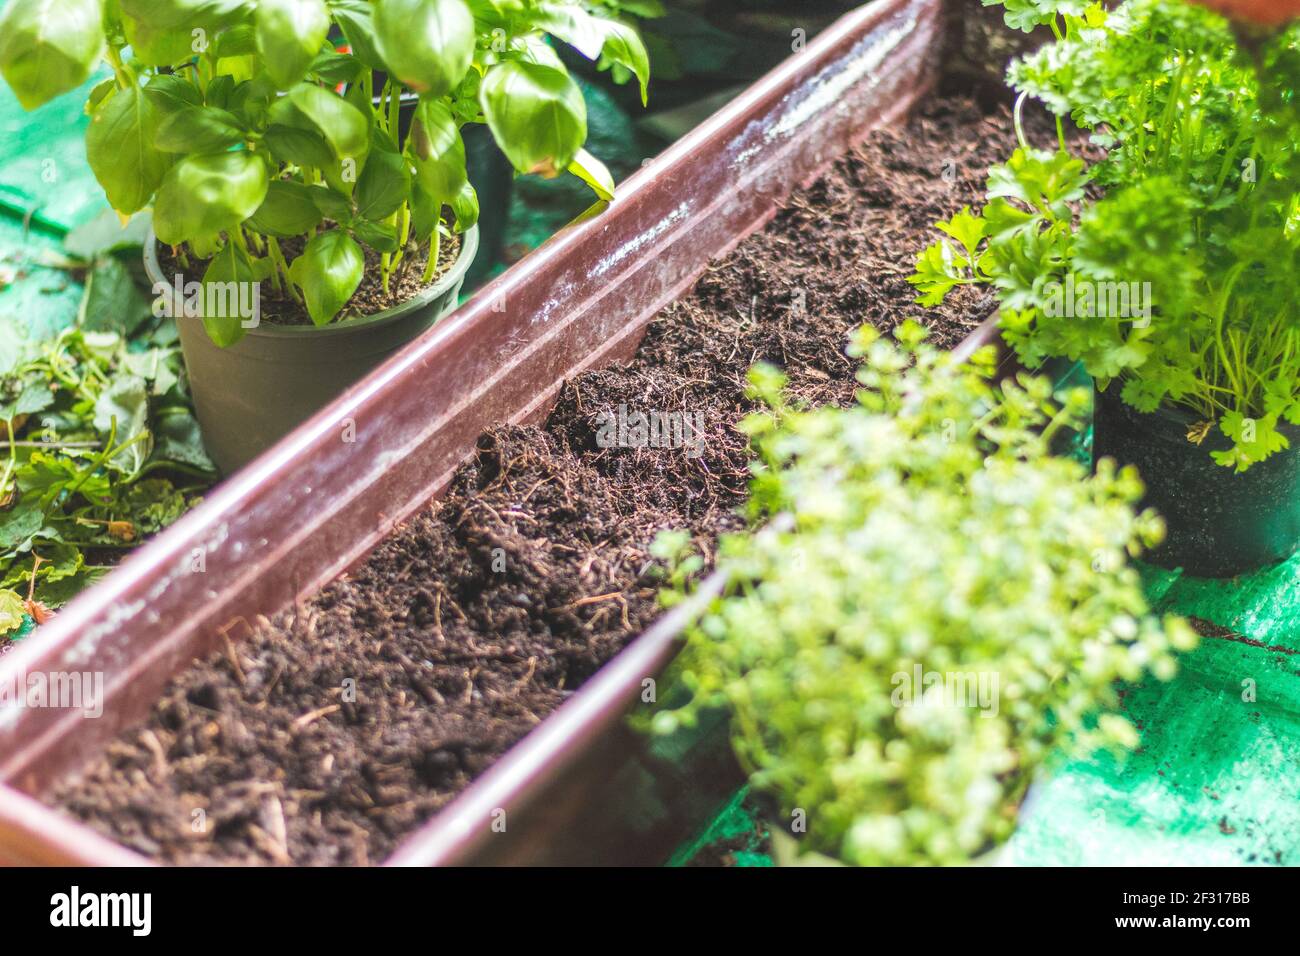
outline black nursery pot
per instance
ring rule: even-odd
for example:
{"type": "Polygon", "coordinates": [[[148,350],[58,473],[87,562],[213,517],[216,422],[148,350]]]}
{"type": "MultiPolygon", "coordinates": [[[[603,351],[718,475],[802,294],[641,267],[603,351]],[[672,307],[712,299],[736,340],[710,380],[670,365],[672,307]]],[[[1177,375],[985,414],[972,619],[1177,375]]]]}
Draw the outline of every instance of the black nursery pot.
{"type": "Polygon", "coordinates": [[[1146,557],[1151,563],[1168,568],[1179,567],[1199,577],[1231,577],[1285,560],[1300,547],[1300,427],[1280,426],[1292,446],[1241,473],[1214,463],[1210,452],[1229,448],[1232,444],[1216,427],[1199,446],[1185,437],[1197,416],[1180,410],[1162,408],[1153,413],[1142,413],[1120,400],[1118,387],[1104,392],[1095,389],[1093,460],[1108,457],[1137,467],[1147,489],[1143,505],[1155,508],[1165,519],[1168,530],[1165,542],[1146,557]]]}

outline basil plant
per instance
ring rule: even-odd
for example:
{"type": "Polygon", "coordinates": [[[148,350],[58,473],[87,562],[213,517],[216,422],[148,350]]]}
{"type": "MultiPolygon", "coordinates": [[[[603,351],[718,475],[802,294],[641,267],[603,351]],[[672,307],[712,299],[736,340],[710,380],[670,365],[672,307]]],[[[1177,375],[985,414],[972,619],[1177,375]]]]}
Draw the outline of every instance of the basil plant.
{"type": "MultiPolygon", "coordinates": [[[[610,172],[584,149],[588,122],[583,94],[555,50],[554,37],[624,80],[635,76],[645,100],[649,58],[637,31],[621,19],[615,0],[9,0],[0,18],[0,72],[27,110],[88,81],[105,62],[110,75],[88,93],[87,160],[112,205],[123,217],[152,205],[155,234],[188,265],[191,256],[208,262],[203,281],[267,281],[303,306],[317,326],[336,320],[363,279],[366,246],[378,255],[385,290],[394,271],[428,249],[425,282],[433,278],[441,236],[473,226],[479,202],[467,178],[462,126],[485,122],[517,172],[581,176],[601,199],[613,198],[610,172]],[[408,135],[399,133],[399,109],[418,96],[408,135]],[[290,259],[281,243],[296,236],[299,253],[290,259]]],[[[223,347],[244,334],[239,319],[204,318],[210,336],[223,347]]]]}

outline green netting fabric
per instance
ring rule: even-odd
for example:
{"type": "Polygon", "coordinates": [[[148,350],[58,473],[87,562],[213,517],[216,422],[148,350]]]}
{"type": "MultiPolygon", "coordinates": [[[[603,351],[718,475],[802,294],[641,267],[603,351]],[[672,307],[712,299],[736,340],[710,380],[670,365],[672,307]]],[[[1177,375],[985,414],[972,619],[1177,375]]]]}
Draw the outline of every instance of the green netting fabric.
{"type": "Polygon", "coordinates": [[[89,221],[108,207],[86,162],[84,140],[87,118],[84,111],[87,90],[103,77],[97,75],[82,87],[60,96],[31,113],[24,112],[6,85],[0,83],[0,141],[3,145],[3,161],[0,165],[0,208],[22,219],[30,216],[33,223],[62,232],[89,221]]]}
{"type": "Polygon", "coordinates": [[[1124,707],[1142,734],[1142,747],[1122,763],[1104,757],[1070,762],[1039,787],[1008,849],[1007,862],[1021,864],[1215,865],[1300,863],[1300,638],[1300,560],[1300,555],[1279,566],[1231,581],[1202,580],[1153,571],[1148,588],[1157,607],[1199,617],[1239,632],[1244,641],[1206,638],[1198,649],[1184,657],[1180,674],[1168,685],[1153,681],[1130,689],[1124,707]]]}

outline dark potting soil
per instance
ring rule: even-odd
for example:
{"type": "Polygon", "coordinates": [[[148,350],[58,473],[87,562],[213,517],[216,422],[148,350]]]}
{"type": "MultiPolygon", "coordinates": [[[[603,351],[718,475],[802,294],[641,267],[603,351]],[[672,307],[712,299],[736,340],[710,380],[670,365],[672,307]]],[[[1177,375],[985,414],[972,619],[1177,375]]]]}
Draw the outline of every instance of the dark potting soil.
{"type": "MultiPolygon", "coordinates": [[[[380,271],[381,256],[369,247],[362,244],[365,261],[365,272],[361,283],[335,320],[371,315],[406,302],[424,289],[435,283],[452,268],[460,249],[460,237],[454,234],[441,240],[435,276],[426,284],[423,280],[423,273],[429,259],[430,245],[421,246],[416,253],[405,258],[391,276],[388,291],[384,290],[380,271]]],[[[262,320],[273,325],[311,325],[312,321],[305,308],[285,290],[277,292],[271,281],[263,281],[259,289],[259,306],[262,320]]],[[[188,267],[184,266],[168,246],[159,246],[159,261],[165,278],[182,273],[187,279],[202,277],[210,260],[191,259],[188,267]]],[[[305,247],[305,242],[300,236],[279,241],[286,262],[292,263],[305,247]]]]}
{"type": "Polygon", "coordinates": [[[844,354],[848,335],[863,321],[887,330],[910,315],[929,323],[938,344],[953,346],[992,312],[994,298],[965,289],[938,312],[921,310],[906,280],[917,252],[934,238],[932,223],[981,198],[986,168],[1008,155],[1015,141],[1005,109],[990,117],[969,99],[936,98],[902,130],[880,132],[793,199],[768,227],[708,270],[691,293],[657,315],[633,361],[569,381],[545,427],[498,427],[481,438],[477,456],[460,469],[446,497],[390,536],[354,572],[330,585],[307,605],[263,624],[255,635],[178,675],[144,724],[122,734],[103,756],[51,796],[53,802],[125,845],[166,862],[360,864],[377,862],[560,704],[657,615],[655,567],[647,548],[661,529],[689,528],[708,557],[720,532],[736,528],[748,477],[746,440],[733,426],[754,407],[744,396],[746,369],[760,359],[785,367],[793,393],[812,404],[852,401],[854,362],[844,354]],[[619,407],[691,413],[703,427],[700,455],[678,448],[599,448],[596,415],[619,407]]]}

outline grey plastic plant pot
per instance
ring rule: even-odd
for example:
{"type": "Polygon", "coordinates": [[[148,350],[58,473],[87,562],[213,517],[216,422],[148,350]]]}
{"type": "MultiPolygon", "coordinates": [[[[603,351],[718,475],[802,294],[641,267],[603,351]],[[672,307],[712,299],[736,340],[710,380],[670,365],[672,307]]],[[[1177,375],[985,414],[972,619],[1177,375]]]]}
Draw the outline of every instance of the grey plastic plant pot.
{"type": "Polygon", "coordinates": [[[1121,400],[1116,386],[1105,391],[1095,390],[1093,452],[1094,462],[1104,456],[1136,466],[1147,488],[1143,504],[1154,508],[1165,518],[1168,530],[1165,542],[1145,558],[1152,563],[1167,568],[1180,567],[1197,577],[1231,577],[1277,563],[1300,549],[1300,427],[1280,426],[1291,446],[1241,473],[1214,463],[1210,452],[1229,448],[1232,444],[1216,427],[1199,446],[1185,438],[1197,417],[1191,412],[1162,408],[1153,413],[1141,413],[1121,400]]]}
{"type": "MultiPolygon", "coordinates": [[[[196,412],[207,451],[222,473],[229,474],[244,466],[457,307],[460,291],[478,246],[477,226],[460,235],[460,249],[451,269],[436,282],[406,302],[381,312],[321,327],[258,325],[232,346],[222,348],[212,342],[199,318],[178,318],[179,333],[196,412]]],[[[172,303],[175,277],[164,276],[154,235],[151,229],[144,244],[144,265],[149,281],[166,290],[161,293],[175,316],[183,312],[172,303]]]]}

